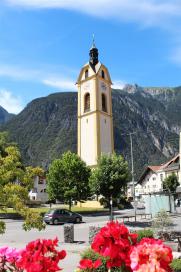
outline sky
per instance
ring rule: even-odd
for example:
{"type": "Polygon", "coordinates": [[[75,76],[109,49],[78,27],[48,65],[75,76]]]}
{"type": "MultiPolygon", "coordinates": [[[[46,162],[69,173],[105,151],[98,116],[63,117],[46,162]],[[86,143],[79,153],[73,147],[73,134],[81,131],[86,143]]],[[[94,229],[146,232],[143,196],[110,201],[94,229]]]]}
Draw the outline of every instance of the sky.
{"type": "Polygon", "coordinates": [[[0,105],[12,113],[18,113],[32,100],[38,97],[46,96],[52,93],[66,91],[76,91],[75,83],[81,68],[89,59],[89,52],[92,42],[92,36],[94,32],[96,45],[99,50],[99,60],[108,67],[113,83],[113,88],[121,88],[126,84],[137,84],[141,86],[172,87],[181,85],[181,0],[175,0],[68,0],[0,0],[0,105]]]}

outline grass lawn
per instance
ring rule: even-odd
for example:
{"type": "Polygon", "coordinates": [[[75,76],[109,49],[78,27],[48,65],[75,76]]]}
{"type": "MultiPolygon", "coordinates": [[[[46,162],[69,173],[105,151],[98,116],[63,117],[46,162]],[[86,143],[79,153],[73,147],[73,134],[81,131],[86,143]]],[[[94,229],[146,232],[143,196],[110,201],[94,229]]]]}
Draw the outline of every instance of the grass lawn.
{"type": "MultiPolygon", "coordinates": [[[[82,214],[86,214],[97,213],[104,212],[108,211],[108,209],[100,208],[87,208],[75,206],[72,206],[72,211],[75,212],[82,214]]],[[[51,208],[47,207],[38,207],[36,208],[29,208],[32,210],[42,214],[46,213],[51,208]]],[[[9,213],[7,214],[17,213],[16,211],[11,208],[9,208],[5,210],[1,210],[0,208],[0,213],[9,213]]],[[[68,205],[53,205],[51,209],[52,209],[57,208],[64,208],[68,209],[68,205]]]]}

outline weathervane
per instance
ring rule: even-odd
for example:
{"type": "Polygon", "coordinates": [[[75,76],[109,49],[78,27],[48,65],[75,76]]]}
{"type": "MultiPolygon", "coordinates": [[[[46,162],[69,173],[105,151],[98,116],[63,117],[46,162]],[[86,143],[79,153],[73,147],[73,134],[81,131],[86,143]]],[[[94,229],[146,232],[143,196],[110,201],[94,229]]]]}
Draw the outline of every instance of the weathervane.
{"type": "Polygon", "coordinates": [[[95,41],[95,35],[93,33],[93,39],[92,48],[96,48],[95,41]]]}

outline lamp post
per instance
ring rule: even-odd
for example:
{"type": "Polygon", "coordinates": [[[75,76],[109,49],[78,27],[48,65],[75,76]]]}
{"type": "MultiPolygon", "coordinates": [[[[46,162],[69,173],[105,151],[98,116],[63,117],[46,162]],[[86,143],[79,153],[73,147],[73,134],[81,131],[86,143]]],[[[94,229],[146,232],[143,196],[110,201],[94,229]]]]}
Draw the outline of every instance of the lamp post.
{"type": "Polygon", "coordinates": [[[112,196],[111,194],[110,201],[110,221],[113,221],[114,218],[113,213],[113,203],[112,196]]]}
{"type": "Polygon", "coordinates": [[[134,208],[135,222],[136,220],[136,210],[135,195],[135,186],[134,173],[134,169],[133,154],[133,147],[132,138],[132,134],[135,134],[133,133],[128,134],[130,135],[131,151],[131,165],[132,171],[131,169],[132,179],[132,184],[133,194],[134,208]]]}
{"type": "Polygon", "coordinates": [[[110,195],[110,203],[109,201],[110,207],[110,221],[113,221],[114,217],[113,212],[113,199],[112,194],[113,190],[113,186],[112,185],[109,187],[110,195]]]}

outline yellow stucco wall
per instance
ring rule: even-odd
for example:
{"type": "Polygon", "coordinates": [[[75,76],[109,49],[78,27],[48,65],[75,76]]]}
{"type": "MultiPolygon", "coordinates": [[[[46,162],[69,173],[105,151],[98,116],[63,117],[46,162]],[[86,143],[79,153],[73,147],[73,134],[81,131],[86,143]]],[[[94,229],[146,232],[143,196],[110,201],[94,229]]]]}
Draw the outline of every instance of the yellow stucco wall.
{"type": "Polygon", "coordinates": [[[109,74],[105,66],[99,63],[97,67],[99,67],[99,71],[95,73],[89,65],[84,66],[79,76],[78,89],[78,153],[81,158],[85,161],[87,165],[92,166],[96,166],[98,157],[103,153],[112,153],[114,149],[113,136],[112,106],[111,87],[111,82],[109,74]],[[86,92],[90,94],[90,112],[84,112],[84,104],[86,92]],[[106,97],[107,105],[107,111],[106,113],[102,111],[102,93],[104,93],[106,97]],[[89,73],[89,77],[85,79],[85,72],[88,68],[89,73]],[[101,69],[104,70],[105,78],[101,78],[101,69]]]}

